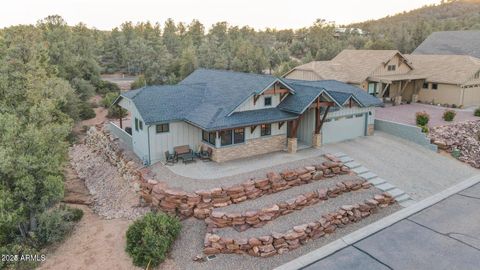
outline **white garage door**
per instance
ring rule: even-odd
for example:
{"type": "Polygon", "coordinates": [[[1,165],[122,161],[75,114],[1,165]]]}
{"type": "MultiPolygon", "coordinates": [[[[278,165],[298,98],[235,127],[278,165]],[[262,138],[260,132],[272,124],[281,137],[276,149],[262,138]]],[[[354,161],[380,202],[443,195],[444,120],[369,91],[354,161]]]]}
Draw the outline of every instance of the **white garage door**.
{"type": "Polygon", "coordinates": [[[329,119],[329,121],[324,123],[322,130],[322,143],[324,144],[338,142],[347,140],[362,136],[365,136],[366,121],[366,117],[364,113],[347,116],[345,116],[329,119]]]}

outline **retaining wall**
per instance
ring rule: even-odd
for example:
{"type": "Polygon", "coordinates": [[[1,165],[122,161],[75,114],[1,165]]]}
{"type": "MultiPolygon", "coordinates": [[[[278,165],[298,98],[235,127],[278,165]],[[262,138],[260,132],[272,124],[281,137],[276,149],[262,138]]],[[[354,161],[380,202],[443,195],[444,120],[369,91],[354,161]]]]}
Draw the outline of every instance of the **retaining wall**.
{"type": "Polygon", "coordinates": [[[431,143],[430,139],[426,135],[426,134],[422,132],[420,127],[408,125],[400,123],[390,121],[375,119],[375,130],[383,131],[384,132],[407,140],[415,143],[433,151],[438,151],[437,146],[431,143]]]}

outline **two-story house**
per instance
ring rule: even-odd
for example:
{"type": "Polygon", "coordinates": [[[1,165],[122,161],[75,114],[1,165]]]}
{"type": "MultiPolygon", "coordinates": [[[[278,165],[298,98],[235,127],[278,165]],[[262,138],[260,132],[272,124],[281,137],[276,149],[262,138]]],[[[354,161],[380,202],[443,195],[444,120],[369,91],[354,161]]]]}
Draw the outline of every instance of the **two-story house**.
{"type": "Polygon", "coordinates": [[[373,133],[374,115],[374,107],[383,104],[380,100],[366,93],[362,89],[337,81],[307,81],[278,78],[273,76],[218,70],[198,69],[176,85],[149,86],[123,93],[114,103],[128,110],[131,114],[132,135],[126,138],[140,159],[150,164],[163,160],[165,151],[172,152],[175,146],[188,145],[191,149],[208,148],[212,149],[212,160],[219,162],[285,150],[296,152],[298,147],[319,147],[323,144],[341,141],[373,133]]]}

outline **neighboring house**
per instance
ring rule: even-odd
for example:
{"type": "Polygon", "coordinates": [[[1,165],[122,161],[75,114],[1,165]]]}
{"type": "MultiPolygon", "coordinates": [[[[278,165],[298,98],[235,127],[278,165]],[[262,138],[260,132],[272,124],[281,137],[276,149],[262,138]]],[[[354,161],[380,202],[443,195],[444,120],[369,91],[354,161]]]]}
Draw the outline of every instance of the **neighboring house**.
{"type": "Polygon", "coordinates": [[[446,104],[460,106],[480,105],[480,59],[464,55],[420,55],[405,55],[412,63],[415,68],[414,72],[426,77],[426,80],[419,92],[418,100],[424,102],[439,104],[446,104]]]}
{"type": "Polygon", "coordinates": [[[321,144],[341,141],[373,133],[374,115],[374,107],[382,104],[380,100],[367,94],[359,88],[337,81],[306,81],[286,79],[263,75],[217,70],[198,69],[191,74],[177,85],[149,86],[123,93],[114,103],[130,111],[132,124],[131,144],[135,153],[147,163],[151,164],[164,159],[165,151],[173,152],[175,146],[188,145],[196,151],[202,146],[212,148],[212,160],[219,162],[287,149],[291,152],[296,152],[298,148],[306,146],[320,147],[321,144]]]}
{"type": "Polygon", "coordinates": [[[283,76],[287,78],[305,80],[338,80],[362,88],[370,94],[384,99],[387,102],[391,101],[399,105],[402,101],[411,102],[417,102],[418,94],[426,78],[420,74],[411,72],[415,69],[407,58],[396,50],[345,50],[329,61],[315,61],[296,67],[283,76]]]}
{"type": "Polygon", "coordinates": [[[468,55],[473,57],[480,58],[480,31],[446,31],[444,32],[434,32],[422,43],[418,46],[412,54],[419,54],[423,55],[427,54],[432,55],[468,55]]]}

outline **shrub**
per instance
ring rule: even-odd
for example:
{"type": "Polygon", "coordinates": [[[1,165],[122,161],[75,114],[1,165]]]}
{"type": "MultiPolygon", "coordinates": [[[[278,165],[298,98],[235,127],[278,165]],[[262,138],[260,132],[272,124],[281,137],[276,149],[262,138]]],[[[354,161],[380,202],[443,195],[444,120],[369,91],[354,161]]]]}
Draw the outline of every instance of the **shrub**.
{"type": "Polygon", "coordinates": [[[96,116],[96,113],[88,102],[82,102],[79,107],[80,111],[79,115],[82,120],[85,120],[93,118],[96,116]]]}
{"type": "Polygon", "coordinates": [[[444,114],[443,115],[443,119],[446,121],[453,121],[454,117],[455,119],[456,113],[454,110],[445,110],[444,114]]]}
{"type": "Polygon", "coordinates": [[[117,84],[104,80],[100,80],[98,84],[97,85],[97,93],[103,95],[107,94],[111,92],[119,92],[120,90],[119,86],[117,84]]]}
{"type": "Polygon", "coordinates": [[[76,209],[65,206],[61,206],[55,209],[42,213],[38,218],[38,226],[34,233],[34,237],[36,241],[37,246],[41,248],[54,243],[62,241],[68,233],[70,233],[74,226],[76,222],[80,220],[83,215],[83,211],[80,209],[76,209]]]}
{"type": "Polygon", "coordinates": [[[160,213],[147,213],[144,217],[135,221],[128,229],[126,235],[127,240],[126,251],[133,259],[133,263],[137,266],[144,267],[148,265],[155,267],[165,260],[166,255],[170,247],[180,232],[181,226],[179,220],[175,217],[160,213]]]}
{"type": "Polygon", "coordinates": [[[417,112],[416,115],[416,124],[419,126],[426,126],[428,123],[430,118],[429,114],[424,111],[422,112],[417,112]]]}
{"type": "Polygon", "coordinates": [[[422,134],[423,133],[429,133],[429,127],[427,126],[420,126],[422,134]]]}
{"type": "Polygon", "coordinates": [[[474,111],[474,116],[480,117],[480,107],[478,108],[474,111]]]}
{"type": "Polygon", "coordinates": [[[104,107],[108,109],[108,117],[114,117],[116,118],[123,117],[127,116],[128,111],[124,109],[117,105],[112,105],[112,104],[119,95],[118,93],[113,92],[106,94],[105,98],[103,98],[101,102],[103,106],[104,107]]]}

